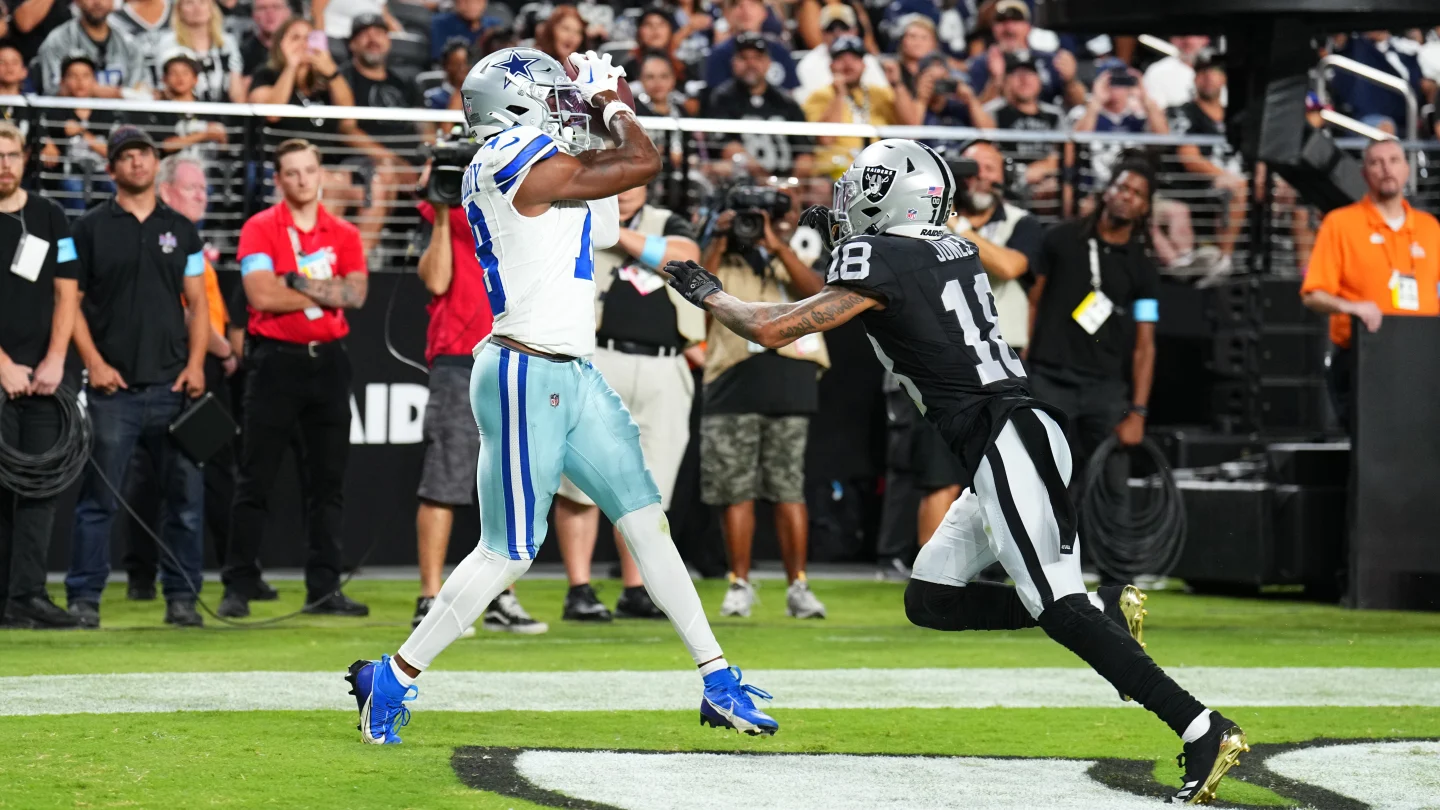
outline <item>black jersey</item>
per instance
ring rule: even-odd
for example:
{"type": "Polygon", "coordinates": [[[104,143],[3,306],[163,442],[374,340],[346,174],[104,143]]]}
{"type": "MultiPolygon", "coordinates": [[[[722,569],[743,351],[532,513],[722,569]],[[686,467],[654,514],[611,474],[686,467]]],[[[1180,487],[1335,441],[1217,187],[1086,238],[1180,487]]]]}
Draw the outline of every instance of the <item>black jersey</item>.
{"type": "Polygon", "coordinates": [[[854,237],[835,247],[826,283],[878,295],[885,308],[865,310],[860,316],[882,365],[893,373],[927,419],[934,423],[971,476],[1011,410],[1019,406],[1042,408],[1060,420],[1059,414],[1029,397],[1025,372],[1016,353],[1000,336],[992,290],[973,243],[948,233],[932,239],[888,235],[854,237]]]}

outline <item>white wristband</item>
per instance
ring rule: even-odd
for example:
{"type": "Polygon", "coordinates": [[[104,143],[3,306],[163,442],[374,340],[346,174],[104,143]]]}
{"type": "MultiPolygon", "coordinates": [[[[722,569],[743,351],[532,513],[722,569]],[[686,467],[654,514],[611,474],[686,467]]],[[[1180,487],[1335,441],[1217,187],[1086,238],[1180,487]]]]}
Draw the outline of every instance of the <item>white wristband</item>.
{"type": "Polygon", "coordinates": [[[631,113],[633,116],[633,110],[621,100],[614,100],[607,104],[602,113],[602,119],[606,129],[610,131],[612,118],[622,111],[631,113]]]}

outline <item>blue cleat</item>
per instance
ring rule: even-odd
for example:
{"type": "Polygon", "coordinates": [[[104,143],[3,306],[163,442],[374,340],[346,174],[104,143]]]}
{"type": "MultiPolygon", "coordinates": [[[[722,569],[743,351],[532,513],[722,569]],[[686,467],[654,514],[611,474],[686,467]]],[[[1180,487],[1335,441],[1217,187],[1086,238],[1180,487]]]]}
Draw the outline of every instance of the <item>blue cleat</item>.
{"type": "Polygon", "coordinates": [[[400,744],[402,740],[397,733],[397,729],[408,724],[411,712],[403,705],[418,696],[418,688],[412,684],[408,689],[400,685],[390,668],[390,656],[384,654],[379,661],[358,660],[351,665],[345,678],[353,687],[350,693],[356,697],[360,722],[358,728],[362,742],[369,744],[400,744]]]}
{"type": "Polygon", "coordinates": [[[737,667],[731,667],[707,675],[704,679],[705,688],[700,709],[700,723],[711,727],[736,729],[749,735],[774,735],[778,730],[778,722],[755,706],[750,695],[754,695],[768,701],[773,698],[770,694],[752,685],[740,683],[742,673],[737,667]]]}

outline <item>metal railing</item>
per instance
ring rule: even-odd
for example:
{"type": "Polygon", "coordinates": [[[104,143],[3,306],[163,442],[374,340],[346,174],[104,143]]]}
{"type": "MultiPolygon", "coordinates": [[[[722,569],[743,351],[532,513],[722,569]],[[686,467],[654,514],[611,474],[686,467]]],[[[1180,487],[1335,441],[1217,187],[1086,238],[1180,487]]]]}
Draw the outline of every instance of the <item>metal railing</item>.
{"type": "MultiPolygon", "coordinates": [[[[1047,132],[683,118],[646,118],[641,121],[660,146],[667,166],[653,189],[653,198],[689,216],[706,210],[724,188],[737,183],[779,183],[793,197],[795,212],[809,204],[830,202],[832,181],[867,143],[886,137],[911,138],[953,149],[980,139],[993,143],[1007,159],[1006,198],[1047,222],[1088,212],[1117,155],[1124,149],[1140,150],[1156,166],[1158,179],[1150,236],[1159,265],[1178,276],[1250,271],[1294,275],[1303,270],[1320,218],[1274,173],[1256,173],[1221,137],[1113,133],[1047,132]]],[[[32,182],[75,215],[111,194],[105,162],[66,129],[86,111],[103,122],[123,121],[146,128],[169,151],[180,151],[178,139],[217,123],[225,136],[183,147],[206,164],[212,201],[201,231],[221,253],[220,268],[232,270],[239,227],[247,217],[276,199],[268,151],[284,137],[307,137],[320,147],[326,172],[324,198],[328,208],[360,226],[375,270],[403,270],[415,256],[410,244],[419,222],[415,187],[423,163],[421,147],[437,130],[461,122],[459,111],[311,106],[159,102],[0,96],[0,105],[31,109],[32,182]],[[414,125],[415,133],[374,137],[396,160],[382,165],[335,126],[340,120],[414,125]]],[[[1440,204],[1440,178],[1422,169],[1413,201],[1424,209],[1440,204]]],[[[1357,153],[1365,141],[1351,138],[1338,144],[1357,153]]],[[[103,139],[105,123],[84,125],[103,139]]],[[[1440,149],[1440,144],[1410,144],[1412,148],[1440,149]]]]}

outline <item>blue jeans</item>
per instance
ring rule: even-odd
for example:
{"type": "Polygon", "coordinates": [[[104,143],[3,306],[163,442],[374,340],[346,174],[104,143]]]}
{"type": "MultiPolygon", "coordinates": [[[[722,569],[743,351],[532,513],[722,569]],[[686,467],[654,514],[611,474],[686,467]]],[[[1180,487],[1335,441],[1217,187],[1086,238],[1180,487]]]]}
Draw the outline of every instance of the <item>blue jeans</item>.
{"type": "MultiPolygon", "coordinates": [[[[143,447],[157,468],[154,477],[163,493],[159,533],[178,560],[178,566],[162,551],[160,577],[166,599],[193,598],[202,581],[204,484],[200,469],[177,449],[169,438],[168,427],[186,407],[185,394],[170,391],[168,385],[161,384],[120,389],[109,395],[87,387],[86,397],[95,435],[92,459],[118,491],[125,492],[125,479],[138,446],[143,447]]],[[[70,568],[65,579],[69,601],[99,602],[110,572],[110,535],[119,506],[116,496],[90,466],[86,468],[73,526],[70,568]]]]}

